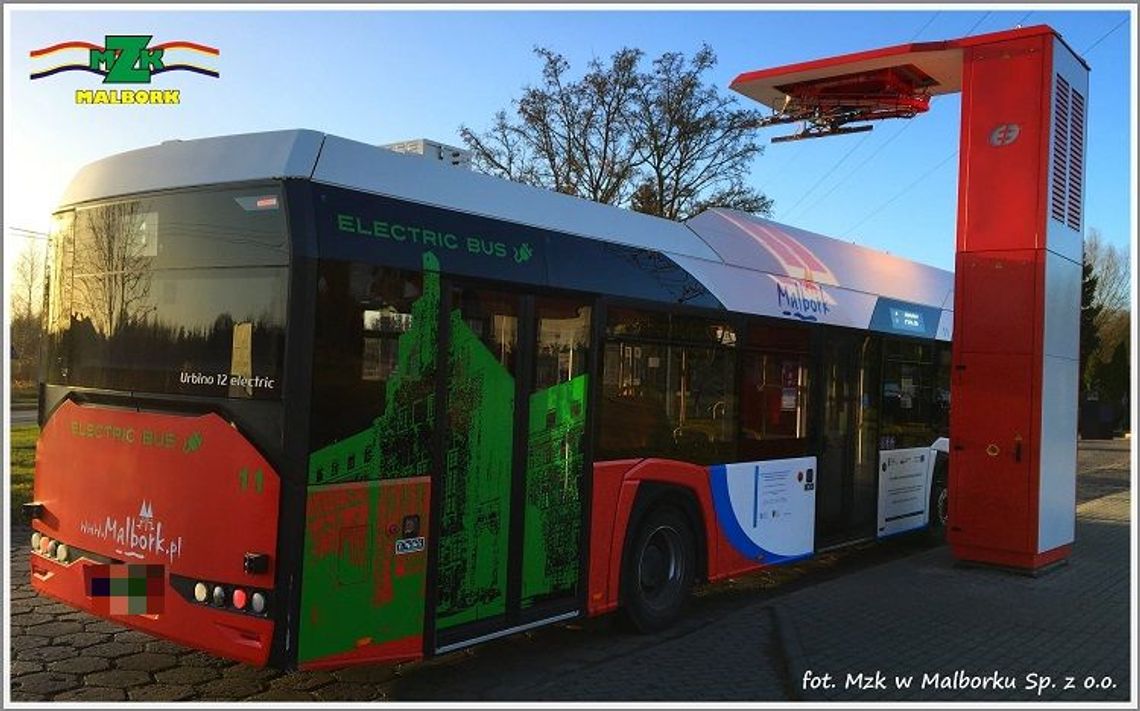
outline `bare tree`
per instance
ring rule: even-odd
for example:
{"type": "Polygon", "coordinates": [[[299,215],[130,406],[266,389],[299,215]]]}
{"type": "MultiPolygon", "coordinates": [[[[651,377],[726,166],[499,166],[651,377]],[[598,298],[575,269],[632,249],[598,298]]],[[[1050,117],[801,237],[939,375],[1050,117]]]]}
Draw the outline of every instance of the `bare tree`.
{"type": "Polygon", "coordinates": [[[1097,279],[1094,301],[1101,309],[1101,313],[1105,319],[1113,312],[1128,309],[1130,300],[1130,268],[1128,256],[1119,246],[1105,242],[1099,229],[1090,227],[1086,236],[1084,245],[1085,257],[1097,279]]]}
{"type": "Polygon", "coordinates": [[[702,81],[702,76],[716,65],[715,53],[704,44],[689,63],[682,53],[667,53],[654,60],[652,70],[643,76],[638,84],[630,117],[631,132],[638,137],[638,157],[644,176],[636,192],[632,208],[671,219],[684,219],[710,207],[732,207],[752,213],[770,214],[773,201],[755,189],[745,186],[743,180],[753,159],[762,153],[763,147],[756,138],[755,127],[760,113],[736,108],[736,101],[702,81]]]}
{"type": "Polygon", "coordinates": [[[636,149],[627,122],[628,106],[639,78],[636,71],[641,52],[624,48],[613,55],[608,66],[596,59],[590,62],[586,75],[578,81],[568,80],[569,63],[560,55],[548,49],[536,48],[535,53],[543,62],[541,86],[524,87],[522,97],[515,102],[519,123],[512,123],[505,111],[498,111],[490,130],[480,136],[465,126],[460,127],[461,137],[472,151],[476,168],[501,177],[605,203],[616,204],[628,199],[636,149]]]}
{"type": "Polygon", "coordinates": [[[1121,340],[1128,338],[1127,324],[1130,310],[1130,267],[1127,254],[1118,246],[1105,242],[1100,231],[1090,227],[1086,236],[1084,247],[1084,259],[1090,272],[1094,286],[1091,300],[1092,324],[1095,334],[1093,345],[1086,357],[1086,378],[1091,380],[1093,376],[1092,370],[1109,361],[1121,340]]]}
{"type": "Polygon", "coordinates": [[[1084,258],[1088,272],[1086,283],[1091,283],[1092,294],[1087,309],[1091,315],[1091,327],[1095,335],[1086,343],[1082,333],[1082,382],[1102,397],[1115,402],[1126,396],[1128,391],[1130,361],[1130,267],[1128,256],[1122,248],[1104,241],[1100,231],[1090,227],[1086,236],[1084,247],[1084,258]]]}
{"type": "Polygon", "coordinates": [[[459,134],[473,154],[474,167],[497,176],[597,201],[680,220],[711,206],[733,207],[760,214],[770,214],[772,201],[743,182],[753,159],[763,151],[753,131],[760,112],[737,109],[735,99],[724,96],[702,78],[717,63],[713,51],[704,45],[691,62],[680,53],[667,53],[653,61],[651,70],[641,71],[642,51],[625,47],[612,55],[607,63],[592,59],[581,79],[570,79],[567,59],[547,48],[534,49],[543,64],[541,84],[524,88],[521,98],[513,102],[515,117],[502,110],[496,113],[490,128],[481,134],[461,125],[459,134]]]}
{"type": "Polygon", "coordinates": [[[42,302],[41,293],[44,259],[41,251],[37,245],[29,242],[18,256],[15,269],[12,297],[13,316],[18,317],[25,317],[29,318],[38,311],[42,302]]]}
{"type": "Polygon", "coordinates": [[[12,363],[11,372],[14,381],[25,381],[34,379],[39,359],[42,331],[39,312],[42,302],[43,255],[38,245],[29,241],[17,259],[11,293],[12,317],[10,331],[12,363]]]}

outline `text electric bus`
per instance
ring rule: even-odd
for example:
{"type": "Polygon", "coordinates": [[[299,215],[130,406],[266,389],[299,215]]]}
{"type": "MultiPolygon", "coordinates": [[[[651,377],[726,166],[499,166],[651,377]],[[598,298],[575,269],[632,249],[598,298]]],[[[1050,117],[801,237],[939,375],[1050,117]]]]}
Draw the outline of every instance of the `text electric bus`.
{"type": "Polygon", "coordinates": [[[34,501],[31,575],[37,591],[134,627],[247,663],[315,668],[428,657],[530,627],[622,609],[644,631],[660,628],[676,618],[691,585],[806,556],[827,547],[920,529],[944,517],[944,438],[948,420],[952,274],[730,210],[714,209],[682,224],[609,207],[311,131],[284,131],[168,143],[107,158],[83,169],[68,188],[54,224],[34,501]]]}

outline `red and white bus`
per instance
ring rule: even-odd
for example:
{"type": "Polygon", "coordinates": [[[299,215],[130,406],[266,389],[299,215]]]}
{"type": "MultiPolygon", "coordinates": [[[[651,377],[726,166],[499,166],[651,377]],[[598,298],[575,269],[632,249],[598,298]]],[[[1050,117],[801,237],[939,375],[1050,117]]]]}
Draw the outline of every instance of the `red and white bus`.
{"type": "Polygon", "coordinates": [[[605,206],[321,133],[285,131],[166,143],[97,161],[76,175],[54,220],[34,499],[31,574],[37,591],[136,628],[246,663],[315,668],[431,656],[536,626],[622,609],[643,631],[664,627],[679,614],[692,584],[811,556],[820,549],[944,524],[946,443],[953,277],[947,272],[738,212],[716,208],[682,224],[605,206]]]}

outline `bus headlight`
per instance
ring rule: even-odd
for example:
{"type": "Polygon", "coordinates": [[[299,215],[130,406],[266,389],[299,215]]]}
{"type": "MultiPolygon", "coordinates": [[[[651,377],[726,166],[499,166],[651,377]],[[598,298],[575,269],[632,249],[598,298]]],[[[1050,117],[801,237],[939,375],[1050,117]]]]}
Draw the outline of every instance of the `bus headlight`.
{"type": "Polygon", "coordinates": [[[69,550],[67,545],[60,543],[57,547],[55,553],[55,557],[57,561],[62,562],[67,562],[69,554],[69,550]]]}
{"type": "Polygon", "coordinates": [[[259,592],[255,592],[251,597],[251,609],[256,613],[260,614],[264,612],[266,605],[266,600],[264,595],[259,592]]]}
{"type": "Polygon", "coordinates": [[[194,597],[197,602],[202,603],[206,603],[209,593],[208,588],[206,584],[198,581],[194,588],[194,597]]]}
{"type": "Polygon", "coordinates": [[[41,541],[43,537],[41,533],[37,531],[32,533],[31,539],[32,551],[38,552],[40,548],[41,541]]]}

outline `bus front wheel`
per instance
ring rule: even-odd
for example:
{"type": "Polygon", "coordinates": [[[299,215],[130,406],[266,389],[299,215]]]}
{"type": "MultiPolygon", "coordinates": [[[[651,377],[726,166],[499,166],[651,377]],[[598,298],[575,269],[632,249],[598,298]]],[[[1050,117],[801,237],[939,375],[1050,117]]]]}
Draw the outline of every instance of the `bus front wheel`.
{"type": "Polygon", "coordinates": [[[694,534],[684,513],[670,504],[653,508],[643,517],[631,542],[622,572],[623,608],[627,618],[638,631],[648,634],[666,628],[678,618],[682,611],[693,584],[696,566],[694,534]]]}

